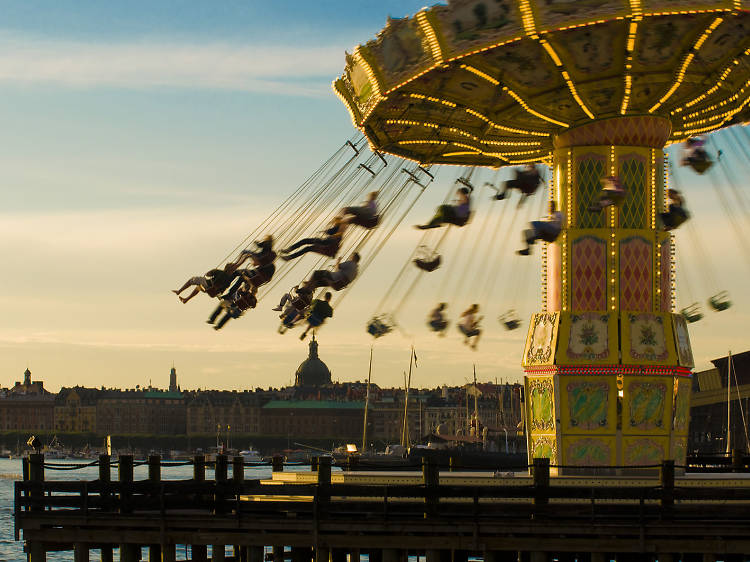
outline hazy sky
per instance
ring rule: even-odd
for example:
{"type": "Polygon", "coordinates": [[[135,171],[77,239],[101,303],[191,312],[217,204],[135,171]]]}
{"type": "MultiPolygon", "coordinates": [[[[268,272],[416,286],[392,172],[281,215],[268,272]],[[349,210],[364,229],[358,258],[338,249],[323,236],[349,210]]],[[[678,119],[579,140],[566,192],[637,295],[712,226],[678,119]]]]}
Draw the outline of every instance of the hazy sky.
{"type": "MultiPolygon", "coordinates": [[[[277,320],[268,302],[217,333],[203,322],[215,305],[203,294],[184,306],[169,292],[188,277],[211,268],[353,133],[350,117],[329,86],[344,66],[344,50],[375,35],[388,17],[415,13],[423,1],[240,2],[136,1],[124,3],[55,0],[4,3],[0,34],[0,249],[5,273],[0,284],[0,385],[13,384],[27,367],[53,391],[64,385],[114,386],[165,385],[174,362],[183,388],[248,388],[287,385],[308,349],[294,334],[276,335],[277,320]]],[[[414,385],[462,384],[470,377],[473,362],[481,379],[521,379],[520,358],[527,329],[504,332],[494,318],[503,310],[515,306],[525,320],[538,303],[538,260],[512,257],[519,237],[517,224],[509,243],[487,242],[498,246],[501,286],[486,305],[485,335],[477,353],[463,346],[455,330],[440,340],[423,328],[424,318],[438,296],[428,283],[401,316],[412,337],[394,334],[376,342],[373,378],[381,386],[400,384],[413,342],[420,358],[414,385]]],[[[684,187],[696,218],[693,239],[687,230],[677,233],[693,298],[703,300],[719,289],[730,289],[735,306],[722,314],[711,313],[691,330],[695,355],[701,368],[728,349],[744,351],[748,301],[745,290],[750,254],[741,248],[709,184],[683,172],[684,187]],[[696,237],[706,248],[696,252],[696,237]]],[[[365,379],[371,339],[364,324],[420,235],[406,226],[418,222],[445,194],[450,177],[430,191],[319,336],[321,354],[338,380],[365,379]]],[[[737,210],[737,228],[747,230],[750,214],[737,210]]],[[[472,276],[457,299],[471,302],[472,276]]],[[[747,178],[746,160],[736,159],[741,177],[747,178]]]]}

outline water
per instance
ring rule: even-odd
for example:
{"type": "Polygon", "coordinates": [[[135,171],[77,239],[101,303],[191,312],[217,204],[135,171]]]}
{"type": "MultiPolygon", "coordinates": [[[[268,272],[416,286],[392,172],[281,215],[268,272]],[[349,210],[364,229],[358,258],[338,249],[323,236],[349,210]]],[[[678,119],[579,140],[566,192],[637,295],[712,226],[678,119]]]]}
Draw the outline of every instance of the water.
{"type": "MultiPolygon", "coordinates": [[[[22,469],[21,460],[0,459],[0,561],[25,561],[26,557],[23,551],[23,541],[14,541],[13,496],[14,481],[21,480],[22,469]]],[[[92,466],[76,470],[55,470],[45,469],[45,480],[94,480],[98,478],[98,466],[92,466]]],[[[167,480],[192,479],[192,465],[162,467],[162,479],[167,480]]],[[[271,478],[271,466],[261,467],[245,467],[245,479],[271,478]]],[[[73,561],[73,551],[48,552],[47,561],[73,561]]],[[[147,479],[148,466],[135,466],[134,473],[135,480],[147,479]]],[[[188,558],[185,545],[177,545],[177,560],[187,560],[188,558]]],[[[85,464],[91,461],[69,460],[48,461],[55,464],[85,464]]],[[[284,467],[288,471],[310,471],[310,466],[284,467]]],[[[99,551],[91,550],[91,560],[99,559],[99,551]]],[[[148,559],[145,548],[142,554],[142,559],[148,559]]],[[[116,479],[116,468],[113,467],[112,477],[116,479]]],[[[209,545],[209,557],[211,548],[209,545]]],[[[213,473],[209,472],[208,477],[213,473]]]]}

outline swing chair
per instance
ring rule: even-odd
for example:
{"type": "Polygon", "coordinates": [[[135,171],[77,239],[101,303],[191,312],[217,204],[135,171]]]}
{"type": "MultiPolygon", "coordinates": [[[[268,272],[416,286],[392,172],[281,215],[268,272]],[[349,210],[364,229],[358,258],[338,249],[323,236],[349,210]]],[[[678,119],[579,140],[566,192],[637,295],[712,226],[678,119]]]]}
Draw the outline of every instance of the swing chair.
{"type": "Polygon", "coordinates": [[[608,176],[601,179],[602,188],[596,202],[589,207],[589,212],[600,212],[609,206],[620,206],[623,202],[626,196],[626,191],[624,187],[616,176],[608,176]]]}
{"type": "Polygon", "coordinates": [[[731,302],[727,291],[722,291],[709,298],[708,302],[711,308],[716,311],[719,312],[723,311],[727,309],[731,306],[731,302]]]}
{"type": "Polygon", "coordinates": [[[697,302],[696,302],[682,309],[681,309],[680,313],[685,319],[688,323],[693,323],[698,321],[702,319],[703,315],[697,302]]]}
{"type": "Polygon", "coordinates": [[[681,160],[681,165],[691,167],[697,173],[702,175],[713,166],[713,161],[706,151],[703,147],[704,143],[703,139],[698,137],[694,137],[689,139],[685,142],[687,155],[681,160]]]}
{"type": "Polygon", "coordinates": [[[384,336],[392,331],[395,324],[393,318],[388,315],[380,315],[372,318],[367,325],[367,332],[375,338],[378,338],[384,336]]]}
{"type": "Polygon", "coordinates": [[[442,256],[435,251],[430,249],[426,246],[422,245],[418,249],[413,263],[420,269],[427,272],[432,272],[441,266],[442,256]]]}
{"type": "Polygon", "coordinates": [[[516,311],[512,309],[498,317],[499,322],[508,330],[511,331],[516,329],[520,327],[521,322],[516,311]]]}

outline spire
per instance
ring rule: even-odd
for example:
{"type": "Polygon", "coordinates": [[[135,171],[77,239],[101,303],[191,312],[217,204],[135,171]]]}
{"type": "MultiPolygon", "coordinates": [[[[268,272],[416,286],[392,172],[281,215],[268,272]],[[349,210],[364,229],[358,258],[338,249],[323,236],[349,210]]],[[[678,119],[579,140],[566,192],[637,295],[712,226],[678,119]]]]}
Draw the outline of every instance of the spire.
{"type": "Polygon", "coordinates": [[[315,334],[313,334],[313,337],[309,345],[309,358],[318,358],[318,344],[315,338],[315,334]]]}
{"type": "Polygon", "coordinates": [[[24,373],[24,385],[26,386],[30,386],[32,382],[31,379],[31,372],[28,367],[27,368],[24,373]]]}
{"type": "Polygon", "coordinates": [[[176,368],[175,368],[173,363],[173,365],[170,372],[169,392],[178,392],[176,368]]]}

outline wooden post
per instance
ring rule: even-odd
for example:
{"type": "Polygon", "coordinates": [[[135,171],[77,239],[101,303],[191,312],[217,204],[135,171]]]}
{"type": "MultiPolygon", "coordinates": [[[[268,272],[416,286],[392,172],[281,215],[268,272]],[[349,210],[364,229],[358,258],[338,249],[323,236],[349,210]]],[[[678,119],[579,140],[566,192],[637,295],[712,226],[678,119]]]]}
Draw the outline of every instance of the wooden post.
{"type": "Polygon", "coordinates": [[[317,483],[317,497],[318,505],[322,507],[326,507],[330,500],[331,492],[331,457],[320,457],[318,460],[317,483]]]}
{"type": "Polygon", "coordinates": [[[253,545],[253,546],[248,547],[248,562],[265,562],[264,557],[264,547],[260,546],[253,545]]]}
{"type": "Polygon", "coordinates": [[[225,498],[224,491],[219,488],[228,481],[228,460],[226,455],[220,454],[215,456],[215,481],[217,486],[214,501],[214,512],[218,514],[226,512],[224,502],[225,498]]]}
{"type": "Polygon", "coordinates": [[[533,472],[534,492],[534,503],[536,506],[547,505],[549,501],[550,467],[550,458],[533,458],[533,472]]]}
{"type": "Polygon", "coordinates": [[[347,550],[340,548],[335,548],[331,550],[331,562],[347,562],[346,559],[347,550]]]}
{"type": "Polygon", "coordinates": [[[208,558],[207,553],[207,545],[191,545],[191,560],[194,562],[207,562],[208,558]]]}
{"type": "Polygon", "coordinates": [[[86,543],[74,543],[74,562],[89,562],[89,545],[86,543]]]}
{"type": "Polygon", "coordinates": [[[120,547],[120,562],[140,562],[141,557],[140,546],[133,544],[122,544],[120,547]]]}
{"type": "MultiPolygon", "coordinates": [[[[133,482],[133,455],[120,455],[118,459],[118,477],[120,484],[124,484],[127,485],[133,482]]],[[[132,510],[132,506],[130,505],[131,493],[130,491],[123,492],[121,489],[120,496],[120,507],[119,511],[122,513],[128,513],[132,510]]]]}
{"type": "MultiPolygon", "coordinates": [[[[161,459],[160,455],[149,455],[147,460],[148,466],[148,481],[155,486],[158,486],[161,481],[161,459]]],[[[149,562],[161,562],[162,556],[162,545],[158,544],[151,544],[149,547],[148,554],[149,562]]],[[[150,499],[158,501],[158,494],[152,494],[150,499]]]]}
{"type": "MultiPolygon", "coordinates": [[[[44,454],[30,454],[28,458],[29,482],[41,485],[44,481],[44,454]]],[[[43,490],[40,489],[36,490],[32,490],[31,495],[32,504],[31,511],[43,511],[44,509],[43,503],[44,495],[43,490]]]]}
{"type": "Polygon", "coordinates": [[[199,482],[205,482],[205,455],[196,455],[193,459],[193,477],[194,481],[199,482]]]}
{"type": "Polygon", "coordinates": [[[272,550],[273,562],[284,562],[285,553],[284,552],[284,545],[273,545],[272,550]]]}
{"type": "MultiPolygon", "coordinates": [[[[126,486],[133,482],[133,455],[120,455],[118,458],[118,477],[120,484],[126,486]]],[[[131,544],[120,544],[120,558],[121,562],[134,562],[140,559],[140,546],[131,544]]],[[[132,495],[130,491],[124,491],[121,489],[119,497],[120,504],[119,509],[119,513],[130,513],[132,510],[131,499],[132,495]]]]}
{"type": "Polygon", "coordinates": [[[173,543],[169,543],[162,546],[162,555],[161,562],[176,562],[176,545],[173,543]]]}
{"type": "MultiPolygon", "coordinates": [[[[193,479],[195,483],[201,483],[205,482],[205,478],[206,464],[204,455],[195,455],[193,458],[193,479]]],[[[193,544],[191,547],[191,556],[193,561],[198,562],[207,562],[208,558],[207,553],[207,546],[203,544],[193,544]]],[[[203,504],[202,496],[198,495],[196,497],[197,503],[203,504]]]]}
{"type": "Polygon", "coordinates": [[[310,464],[311,468],[311,472],[317,472],[318,468],[318,458],[319,457],[315,456],[311,458],[311,462],[310,464]]]}
{"type": "Polygon", "coordinates": [[[241,456],[234,456],[232,462],[232,478],[235,483],[239,483],[244,481],[244,458],[241,456]]]}
{"type": "Polygon", "coordinates": [[[424,518],[436,515],[439,502],[438,492],[439,484],[439,468],[433,459],[423,457],[423,482],[425,489],[425,507],[424,518]]]}
{"type": "MultiPolygon", "coordinates": [[[[212,559],[211,557],[212,562],[223,562],[226,560],[225,553],[225,545],[213,545],[212,548],[212,559]]],[[[217,455],[217,460],[219,456],[224,456],[222,455],[217,455]]]]}
{"type": "MultiPolygon", "coordinates": [[[[28,455],[28,462],[27,466],[29,483],[41,485],[44,483],[44,455],[36,453],[28,455]]],[[[36,541],[27,541],[30,562],[44,562],[46,559],[46,551],[43,543],[36,541]]],[[[44,511],[43,503],[44,493],[41,489],[31,491],[30,497],[32,502],[31,511],[44,511]]]]}
{"type": "Polygon", "coordinates": [[[351,454],[350,454],[347,459],[347,469],[348,471],[352,471],[357,470],[359,463],[359,455],[351,454]]]}
{"type": "Polygon", "coordinates": [[[330,562],[330,549],[327,547],[319,546],[315,548],[314,557],[314,562],[330,562]]]}
{"type": "Polygon", "coordinates": [[[280,455],[274,455],[272,458],[272,472],[283,472],[284,468],[283,466],[284,462],[284,457],[280,455]]]}
{"type": "Polygon", "coordinates": [[[663,509],[666,508],[668,509],[672,507],[674,503],[674,481],[675,473],[674,460],[663,460],[661,465],[660,474],[660,482],[662,490],[661,505],[663,509]]]}

